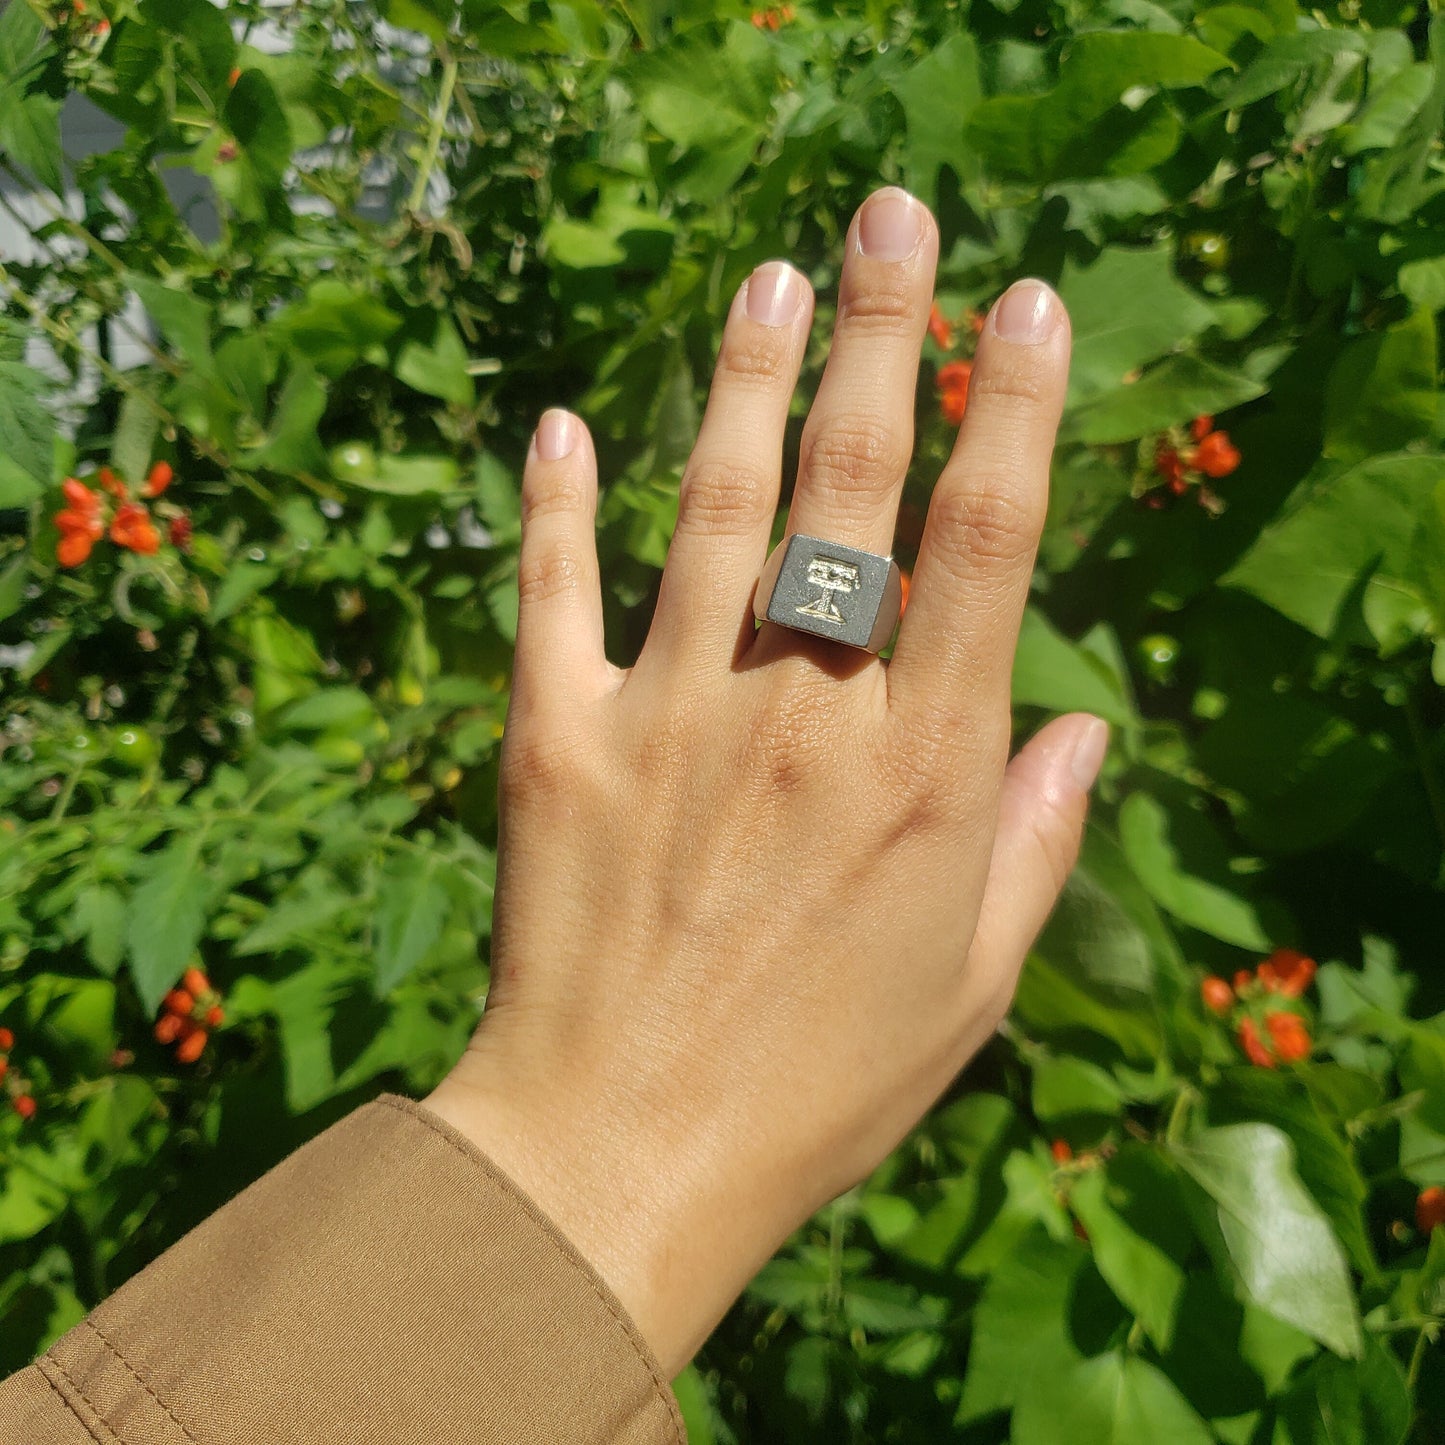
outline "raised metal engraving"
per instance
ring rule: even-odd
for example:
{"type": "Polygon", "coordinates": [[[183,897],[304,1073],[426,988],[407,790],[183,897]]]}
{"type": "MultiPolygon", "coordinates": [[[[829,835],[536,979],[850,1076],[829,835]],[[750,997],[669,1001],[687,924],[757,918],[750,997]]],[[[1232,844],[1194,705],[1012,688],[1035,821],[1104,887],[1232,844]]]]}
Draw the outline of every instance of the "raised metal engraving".
{"type": "Polygon", "coordinates": [[[793,609],[797,613],[842,626],[846,620],[838,604],[839,598],[857,590],[859,585],[859,567],[838,559],[819,555],[812,558],[807,569],[806,580],[809,585],[820,590],[817,597],[793,609]]]}

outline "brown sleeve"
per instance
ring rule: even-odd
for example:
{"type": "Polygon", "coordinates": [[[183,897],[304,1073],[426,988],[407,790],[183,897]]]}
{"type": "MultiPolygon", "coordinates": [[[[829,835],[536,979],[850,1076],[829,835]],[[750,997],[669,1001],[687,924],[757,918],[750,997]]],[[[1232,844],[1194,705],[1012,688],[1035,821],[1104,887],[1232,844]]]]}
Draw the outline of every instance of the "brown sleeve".
{"type": "Polygon", "coordinates": [[[410,1100],[386,1096],[350,1115],[281,1163],[121,1288],[28,1369],[0,1383],[0,1445],[500,1445],[686,1445],[680,1414],[652,1354],[600,1277],[525,1195],[446,1122],[410,1100]]]}

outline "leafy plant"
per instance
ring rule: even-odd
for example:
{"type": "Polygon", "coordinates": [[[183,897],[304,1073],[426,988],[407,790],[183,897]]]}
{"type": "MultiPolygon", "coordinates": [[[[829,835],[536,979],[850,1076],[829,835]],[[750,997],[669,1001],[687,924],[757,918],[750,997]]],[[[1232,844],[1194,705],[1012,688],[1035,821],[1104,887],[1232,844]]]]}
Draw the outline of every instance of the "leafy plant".
{"type": "Polygon", "coordinates": [[[5,684],[0,873],[0,1364],[14,1368],[238,1186],[379,1087],[426,1088],[460,1051],[483,999],[495,836],[493,793],[515,618],[516,464],[542,404],[578,407],[599,438],[609,649],[625,663],[641,643],[676,510],[676,487],[730,295],[756,262],[787,253],[816,283],[821,323],[794,415],[792,449],[819,369],[846,218],[879,180],[903,182],[935,207],[945,244],[896,552],[909,565],[931,486],[966,407],[973,319],[1019,273],[1055,281],[1072,311],[1076,352],[1047,530],[1013,679],[1020,733],[1054,710],[1086,707],[1112,722],[1116,741],[1079,871],[1031,959],[1007,1029],[892,1160],[789,1242],[678,1385],[694,1440],[1006,1441],[1427,1442],[1445,1424],[1445,1032],[1437,930],[1445,849],[1445,508],[1437,313],[1445,303],[1445,29],[1415,5],[1004,0],[905,9],[533,0],[213,7],[202,0],[13,4],[0,14],[0,164],[39,199],[31,253],[0,266],[0,629],[5,684]],[[57,125],[72,93],[116,118],[124,141],[63,170],[57,125]],[[166,182],[189,171],[214,206],[215,234],[166,182]]]}

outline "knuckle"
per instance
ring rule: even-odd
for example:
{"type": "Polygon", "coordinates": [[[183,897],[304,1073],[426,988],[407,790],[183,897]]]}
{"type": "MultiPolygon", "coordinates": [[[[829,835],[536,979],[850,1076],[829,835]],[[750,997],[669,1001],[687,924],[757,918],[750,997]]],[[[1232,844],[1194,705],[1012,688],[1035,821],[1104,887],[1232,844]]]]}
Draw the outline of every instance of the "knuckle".
{"type": "Polygon", "coordinates": [[[772,489],[754,469],[717,459],[694,460],[687,470],[681,490],[677,526],[680,531],[710,535],[738,535],[752,532],[772,515],[772,489]]]}
{"type": "Polygon", "coordinates": [[[587,785],[587,776],[581,765],[581,739],[533,723],[510,724],[505,732],[499,776],[499,790],[504,800],[521,802],[550,797],[574,797],[587,785]]]}
{"type": "Polygon", "coordinates": [[[891,275],[855,289],[851,288],[840,297],[837,317],[838,327],[867,333],[880,332],[890,335],[911,334],[915,327],[921,330],[921,316],[911,279],[908,275],[895,276],[891,275]]]}
{"type": "Polygon", "coordinates": [[[716,381],[724,383],[740,383],[745,386],[771,385],[780,379],[785,358],[785,349],[779,328],[736,328],[725,331],[718,357],[716,381]]]}
{"type": "Polygon", "coordinates": [[[547,601],[579,590],[586,572],[583,559],[572,546],[553,544],[544,550],[524,551],[518,563],[518,589],[519,605],[528,606],[547,601]]]}
{"type": "Polygon", "coordinates": [[[808,439],[802,471],[809,481],[821,484],[844,495],[857,492],[871,502],[877,493],[890,490],[907,469],[910,449],[905,439],[881,420],[863,416],[829,421],[808,439]]]}
{"type": "Polygon", "coordinates": [[[547,477],[546,484],[523,488],[521,498],[521,519],[524,526],[539,519],[556,515],[572,515],[587,511],[590,505],[589,492],[579,479],[563,475],[547,477]]]}
{"type": "Polygon", "coordinates": [[[971,378],[969,400],[972,407],[982,399],[984,404],[1031,414],[1041,410],[1053,391],[1053,381],[1031,366],[999,364],[978,369],[971,378]]]}
{"type": "Polygon", "coordinates": [[[936,494],[929,512],[934,545],[954,554],[960,568],[976,567],[982,562],[1011,570],[1031,562],[1042,521],[1039,511],[1011,483],[985,476],[975,478],[970,486],[945,489],[936,494]]]}

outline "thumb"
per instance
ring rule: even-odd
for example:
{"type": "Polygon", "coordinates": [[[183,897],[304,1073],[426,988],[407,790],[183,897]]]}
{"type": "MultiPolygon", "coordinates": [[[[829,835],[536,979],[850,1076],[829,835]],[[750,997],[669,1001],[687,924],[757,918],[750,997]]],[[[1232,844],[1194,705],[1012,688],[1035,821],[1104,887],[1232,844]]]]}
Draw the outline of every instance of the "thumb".
{"type": "Polygon", "coordinates": [[[970,984],[986,996],[1010,998],[1024,959],[1046,921],[1078,857],[1090,791],[1102,766],[1110,736],[1107,723],[1088,714],[1070,714],[1049,723],[1012,759],[1005,772],[991,864],[969,961],[970,984]]]}

